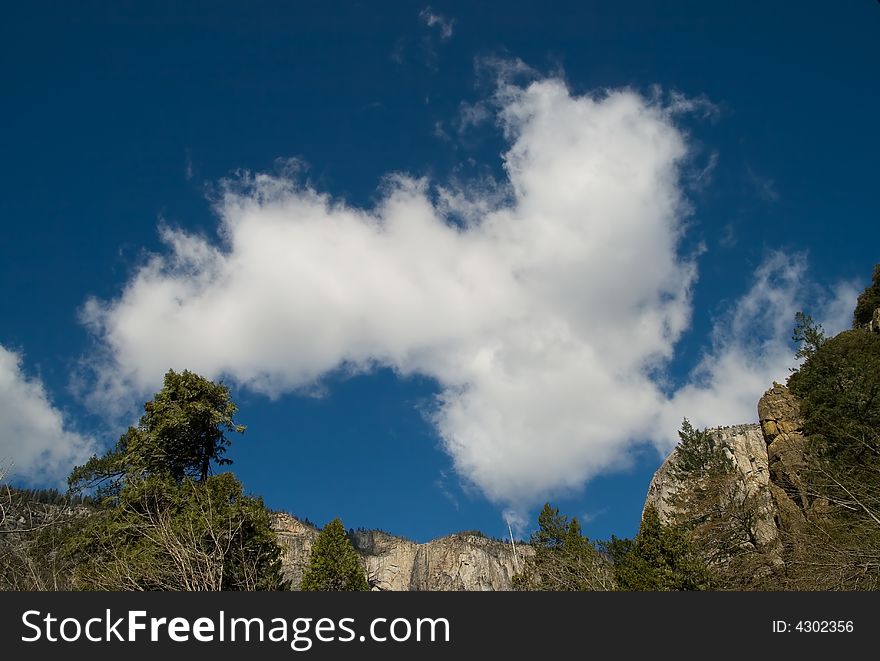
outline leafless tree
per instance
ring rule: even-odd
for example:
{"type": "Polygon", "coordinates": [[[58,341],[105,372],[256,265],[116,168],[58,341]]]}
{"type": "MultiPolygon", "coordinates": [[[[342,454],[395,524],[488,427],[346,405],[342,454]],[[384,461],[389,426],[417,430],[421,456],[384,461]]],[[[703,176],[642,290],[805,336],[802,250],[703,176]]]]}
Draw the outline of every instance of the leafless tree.
{"type": "Polygon", "coordinates": [[[63,557],[62,548],[65,533],[80,512],[66,504],[56,504],[35,502],[23,496],[4,483],[4,479],[9,473],[8,464],[0,467],[0,590],[46,591],[68,589],[70,570],[63,557]]]}
{"type": "Polygon", "coordinates": [[[864,449],[867,457],[856,465],[842,465],[817,456],[809,457],[805,482],[810,506],[801,524],[785,531],[785,540],[788,551],[786,580],[790,588],[804,590],[880,590],[880,457],[878,453],[880,435],[873,433],[848,434],[850,441],[864,449]]]}
{"type": "Polygon", "coordinates": [[[107,514],[123,521],[123,534],[115,534],[113,528],[100,528],[100,538],[90,541],[89,553],[94,553],[101,561],[94,563],[80,563],[74,578],[75,586],[95,590],[219,591],[224,589],[249,590],[263,589],[261,582],[261,558],[255,553],[243,531],[245,520],[232,509],[215,501],[216,495],[194,483],[186,483],[189,515],[184,517],[156,491],[146,490],[136,498],[127,500],[119,506],[121,510],[107,514]]]}

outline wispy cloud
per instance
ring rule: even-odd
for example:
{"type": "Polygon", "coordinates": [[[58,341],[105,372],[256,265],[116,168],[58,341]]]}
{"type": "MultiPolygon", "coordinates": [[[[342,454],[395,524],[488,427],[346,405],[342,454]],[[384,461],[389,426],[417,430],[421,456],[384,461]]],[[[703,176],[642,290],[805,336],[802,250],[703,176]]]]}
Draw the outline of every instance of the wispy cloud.
{"type": "Polygon", "coordinates": [[[721,114],[721,108],[715,103],[710,100],[706,95],[692,96],[687,95],[675,90],[664,92],[663,88],[659,86],[654,86],[652,92],[655,97],[666,97],[666,104],[670,111],[677,114],[685,113],[698,116],[704,119],[713,120],[718,119],[721,114]]]}
{"type": "Polygon", "coordinates": [[[737,246],[738,240],[733,222],[724,225],[721,237],[718,242],[720,247],[728,249],[737,246]]]}
{"type": "Polygon", "coordinates": [[[750,166],[746,172],[746,179],[760,199],[768,203],[774,203],[779,201],[780,197],[775,181],[769,177],[758,175],[750,166]]]}
{"type": "Polygon", "coordinates": [[[463,132],[472,127],[478,126],[495,117],[491,104],[486,101],[481,101],[473,103],[462,102],[459,107],[458,121],[457,119],[459,133],[463,132]]]}
{"type": "Polygon", "coordinates": [[[711,182],[719,160],[719,153],[716,151],[712,151],[703,165],[697,168],[690,178],[690,188],[696,191],[704,190],[711,182]]]}
{"type": "Polygon", "coordinates": [[[435,486],[452,505],[454,509],[459,510],[460,506],[458,499],[448,486],[449,478],[445,471],[440,471],[440,475],[435,482],[435,486]]]}
{"type": "Polygon", "coordinates": [[[583,512],[580,518],[580,524],[587,524],[591,523],[602,516],[608,512],[607,508],[602,508],[596,511],[589,511],[583,512]]]}
{"type": "Polygon", "coordinates": [[[189,181],[193,179],[194,175],[194,170],[191,150],[188,147],[185,151],[185,155],[184,174],[186,180],[189,181]]]}
{"type": "Polygon", "coordinates": [[[450,39],[453,35],[455,19],[449,19],[432,10],[430,6],[427,6],[420,11],[419,17],[428,27],[438,29],[442,40],[450,39]]]}
{"type": "Polygon", "coordinates": [[[840,282],[830,289],[821,288],[808,278],[808,262],[805,254],[775,251],[768,254],[755,271],[750,287],[716,322],[705,354],[690,376],[689,382],[672,396],[659,416],[655,441],[665,453],[678,442],[676,432],[683,417],[688,417],[695,426],[715,426],[757,421],[756,400],[775,381],[784,381],[795,364],[791,340],[796,311],[807,311],[832,335],[848,327],[858,290],[854,283],[840,282]]]}

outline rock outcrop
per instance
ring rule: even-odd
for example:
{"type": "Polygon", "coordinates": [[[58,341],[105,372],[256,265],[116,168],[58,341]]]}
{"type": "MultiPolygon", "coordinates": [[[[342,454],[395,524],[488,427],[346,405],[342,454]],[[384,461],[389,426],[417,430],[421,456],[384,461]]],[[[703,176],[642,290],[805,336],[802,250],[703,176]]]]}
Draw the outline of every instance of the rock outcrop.
{"type": "Polygon", "coordinates": [[[805,456],[807,440],[803,432],[803,422],[797,400],[787,387],[774,382],[773,386],[763,395],[758,404],[758,417],[767,446],[768,464],[773,488],[771,494],[777,509],[777,524],[784,529],[794,529],[804,521],[804,514],[810,507],[809,497],[800,473],[805,466],[805,456]]]}
{"type": "MultiPolygon", "coordinates": [[[[777,524],[777,509],[770,490],[768,456],[764,437],[759,424],[746,424],[712,429],[715,439],[734,466],[739,489],[739,497],[744,500],[748,498],[754,508],[754,515],[749,522],[748,542],[755,550],[768,556],[774,562],[782,551],[777,524]]],[[[673,469],[677,454],[673,452],[656,472],[650,484],[645,505],[653,505],[657,510],[662,522],[668,523],[674,519],[677,513],[670,501],[682,486],[673,469]]]]}
{"type": "MultiPolygon", "coordinates": [[[[521,567],[524,557],[531,554],[531,548],[525,545],[517,545],[516,557],[510,544],[471,534],[450,535],[421,544],[379,531],[369,530],[350,533],[350,540],[363,561],[369,582],[373,590],[412,591],[420,590],[429,591],[502,591],[511,589],[513,577],[521,567]]],[[[320,531],[286,514],[276,514],[274,526],[284,550],[282,559],[284,576],[295,587],[299,585],[313,544],[320,531]]]]}
{"type": "MultiPolygon", "coordinates": [[[[810,495],[802,475],[806,463],[809,440],[804,433],[804,424],[797,398],[783,385],[774,382],[771,388],[764,393],[757,404],[758,424],[748,424],[714,429],[716,439],[735,466],[740,493],[750,497],[754,506],[754,517],[750,524],[755,549],[766,555],[773,564],[781,563],[782,541],[788,533],[796,532],[809,518],[822,516],[827,502],[810,495]]],[[[646,505],[654,505],[664,522],[672,521],[677,513],[669,501],[683,487],[673,469],[676,456],[674,451],[654,474],[646,499],[646,505]]],[[[880,309],[875,315],[880,333],[880,309]]]]}

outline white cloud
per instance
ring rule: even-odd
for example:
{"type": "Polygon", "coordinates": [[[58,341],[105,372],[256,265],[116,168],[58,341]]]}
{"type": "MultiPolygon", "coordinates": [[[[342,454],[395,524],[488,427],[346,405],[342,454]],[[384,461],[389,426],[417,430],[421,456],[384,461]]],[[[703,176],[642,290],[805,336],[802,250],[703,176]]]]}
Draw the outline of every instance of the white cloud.
{"type": "Polygon", "coordinates": [[[7,479],[14,482],[22,479],[35,483],[61,483],[74,465],[83,462],[94,452],[95,444],[93,440],[66,429],[62,414],[50,401],[43,385],[39,379],[26,376],[21,369],[21,355],[0,346],[0,462],[9,472],[7,479]]]}
{"type": "Polygon", "coordinates": [[[785,276],[778,296],[775,274],[787,270],[771,264],[731,321],[729,337],[719,328],[716,345],[695,376],[700,380],[670,398],[660,389],[658,375],[690,321],[695,264],[678,250],[687,208],[682,192],[681,170],[688,153],[685,135],[674,123],[685,102],[678,96],[669,105],[626,89],[574,97],[559,79],[546,79],[519,86],[501,79],[492,107],[510,146],[503,157],[508,181],[468,187],[433,188],[426,180],[400,175],[388,177],[381,202],[373,209],[354,208],[299,182],[295,176],[246,175],[228,184],[217,204],[220,241],[166,228],[161,231],[167,249],[140,267],[115,301],[88,300],[81,314],[104,348],[94,397],[104,408],[154,393],[166,369],[192,369],[210,378],[223,377],[269,395],[313,388],[331,370],[368,371],[378,365],[435,378],[442,391],[431,419],[460,476],[507,509],[512,522],[538,500],[576,488],[601,471],[625,465],[631,444],[674,435],[683,409],[697,424],[717,424],[751,412],[776,363],[763,372],[748,361],[765,354],[776,360],[781,320],[772,319],[773,339],[766,345],[749,341],[750,319],[769,300],[791,326],[785,276]]]}
{"type": "Polygon", "coordinates": [[[661,413],[657,427],[660,432],[655,439],[663,451],[669,451],[678,440],[676,431],[685,416],[697,427],[726,425],[757,421],[756,401],[773,381],[784,382],[792,367],[796,367],[791,342],[795,313],[801,310],[811,314],[823,327],[829,336],[848,328],[858,291],[854,283],[838,283],[829,293],[819,289],[808,279],[806,255],[798,253],[789,255],[782,252],[771,252],[756,270],[751,288],[716,322],[712,335],[712,345],[691,375],[690,382],[674,394],[661,413]]]}
{"type": "Polygon", "coordinates": [[[440,32],[441,39],[444,40],[451,38],[453,35],[454,19],[448,19],[433,11],[429,5],[420,11],[419,15],[422,21],[429,27],[436,27],[440,32]]]}
{"type": "Polygon", "coordinates": [[[458,128],[460,134],[472,127],[476,127],[492,118],[493,114],[489,103],[482,101],[474,103],[462,102],[459,109],[458,128]]]}

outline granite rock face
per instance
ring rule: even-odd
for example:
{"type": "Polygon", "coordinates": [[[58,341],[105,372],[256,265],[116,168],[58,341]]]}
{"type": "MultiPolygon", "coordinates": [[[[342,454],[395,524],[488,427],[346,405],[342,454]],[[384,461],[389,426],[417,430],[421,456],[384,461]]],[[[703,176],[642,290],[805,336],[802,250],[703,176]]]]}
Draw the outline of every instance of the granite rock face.
{"type": "MultiPolygon", "coordinates": [[[[421,544],[379,531],[354,531],[349,535],[353,546],[362,559],[370,586],[375,590],[404,591],[502,591],[512,589],[512,577],[522,568],[523,558],[533,553],[528,545],[517,545],[515,555],[511,544],[469,534],[450,535],[421,544]]],[[[320,531],[289,515],[277,513],[274,520],[274,527],[284,550],[282,559],[284,576],[296,588],[299,584],[313,544],[320,531]]]]}
{"type": "MultiPolygon", "coordinates": [[[[786,533],[794,532],[813,516],[821,516],[827,502],[810,496],[802,475],[806,462],[809,439],[804,433],[802,417],[798,400],[785,386],[774,382],[758,401],[757,410],[759,423],[718,428],[713,431],[728,457],[735,464],[740,492],[751,497],[757,506],[754,519],[751,523],[751,532],[756,550],[765,554],[773,564],[781,563],[782,541],[786,533]]],[[[683,487],[672,470],[677,455],[674,451],[654,474],[646,500],[646,505],[655,505],[663,522],[674,520],[676,513],[674,507],[667,502],[683,487]]],[[[874,316],[880,318],[880,311],[874,316]]]]}
{"type": "Polygon", "coordinates": [[[282,547],[282,572],[293,588],[298,589],[313,545],[319,533],[317,529],[303,522],[288,514],[280,513],[273,516],[273,528],[282,547]]]}
{"type": "Polygon", "coordinates": [[[806,512],[810,505],[806,487],[801,477],[801,472],[805,466],[805,454],[807,446],[807,439],[803,433],[803,420],[800,413],[798,401],[786,386],[774,382],[772,387],[763,395],[758,404],[758,416],[767,446],[768,464],[772,481],[779,489],[775,495],[777,506],[790,513],[788,524],[796,524],[797,518],[789,503],[781,500],[783,494],[802,512],[806,512]]]}
{"type": "MultiPolygon", "coordinates": [[[[756,423],[710,429],[734,468],[742,499],[750,498],[755,505],[755,515],[750,523],[749,537],[755,550],[775,558],[782,552],[777,523],[777,509],[771,493],[767,450],[761,427],[756,423]]],[[[653,505],[657,510],[662,522],[669,523],[676,517],[675,507],[668,502],[683,487],[672,469],[678,456],[673,451],[656,472],[650,484],[645,506],[653,505]]]]}

